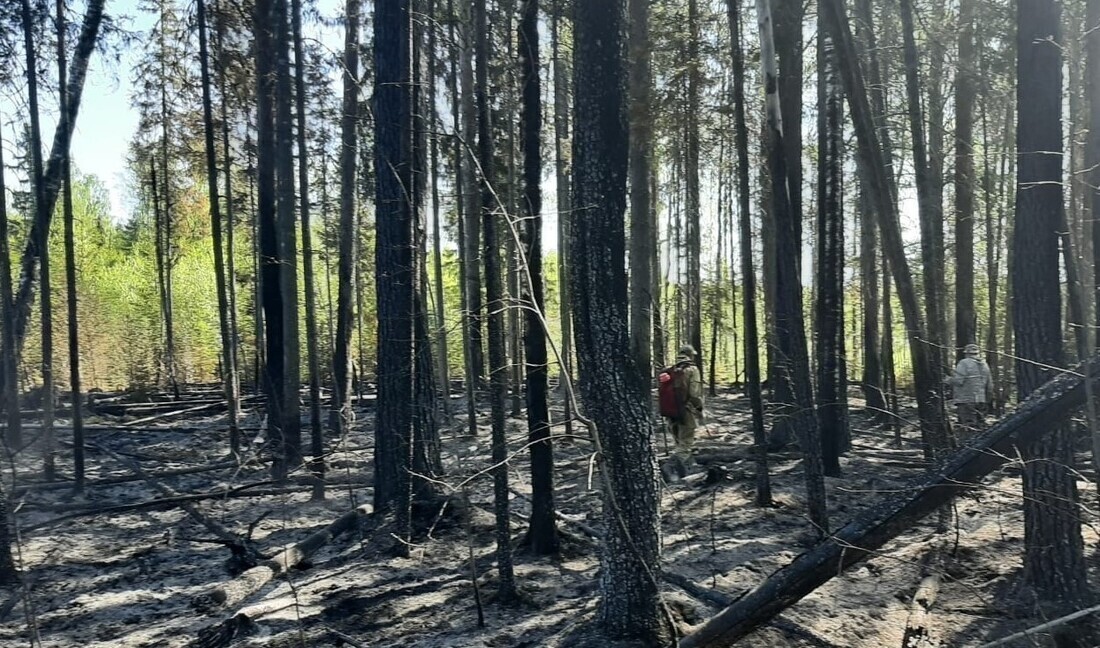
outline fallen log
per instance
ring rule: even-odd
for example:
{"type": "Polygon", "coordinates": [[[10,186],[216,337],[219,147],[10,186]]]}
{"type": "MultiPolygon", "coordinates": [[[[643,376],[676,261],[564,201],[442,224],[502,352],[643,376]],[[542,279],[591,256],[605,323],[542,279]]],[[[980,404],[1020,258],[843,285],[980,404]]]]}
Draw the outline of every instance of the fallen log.
{"type": "MultiPolygon", "coordinates": [[[[666,571],[662,575],[665,581],[679,587],[693,598],[718,607],[725,607],[731,604],[735,598],[713,589],[701,586],[681,574],[666,571]]],[[[776,618],[768,622],[775,628],[791,636],[803,639],[823,648],[838,648],[840,647],[797,623],[781,618],[776,618]]]]}
{"type": "Polygon", "coordinates": [[[300,542],[289,547],[269,560],[264,560],[227,583],[211,589],[195,597],[192,604],[201,610],[212,612],[225,608],[232,608],[260,590],[273,580],[309,558],[339,535],[354,528],[362,517],[370,514],[372,508],[368,505],[364,505],[346,513],[323,529],[312,534],[300,542]]]}
{"type": "Polygon", "coordinates": [[[846,568],[858,562],[911,527],[925,516],[947,503],[956,495],[979,486],[979,480],[1016,455],[1015,446],[1032,444],[1085,403],[1084,378],[1095,379],[1100,373],[1100,356],[1095,356],[1072,371],[1063,372],[1037,390],[1010,415],[948,457],[884,502],[867,510],[835,533],[745,594],[680,642],[680,648],[696,648],[731,645],[797,602],[846,568]]]}

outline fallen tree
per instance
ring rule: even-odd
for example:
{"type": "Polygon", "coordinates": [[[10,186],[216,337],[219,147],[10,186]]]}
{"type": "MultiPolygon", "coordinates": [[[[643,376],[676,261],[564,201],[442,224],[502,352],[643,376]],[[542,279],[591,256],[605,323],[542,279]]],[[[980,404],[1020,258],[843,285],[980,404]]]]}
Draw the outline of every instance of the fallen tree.
{"type": "Polygon", "coordinates": [[[927,472],[890,499],[868,510],[745,594],[680,642],[680,648],[698,648],[730,645],[755,630],[850,566],[860,561],[962,492],[977,488],[982,478],[1017,455],[1016,447],[1030,444],[1043,436],[1085,403],[1085,380],[1095,380],[1100,374],[1100,356],[1096,356],[1071,371],[1064,372],[1031,394],[1016,411],[927,472]]]}

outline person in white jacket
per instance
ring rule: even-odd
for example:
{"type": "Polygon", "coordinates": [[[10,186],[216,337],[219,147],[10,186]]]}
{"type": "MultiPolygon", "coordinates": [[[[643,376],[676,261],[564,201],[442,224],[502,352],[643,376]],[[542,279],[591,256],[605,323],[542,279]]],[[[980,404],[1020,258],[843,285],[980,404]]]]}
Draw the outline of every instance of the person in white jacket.
{"type": "Polygon", "coordinates": [[[969,344],[964,347],[964,356],[957,364],[953,374],[948,380],[953,389],[954,400],[956,404],[959,424],[967,437],[985,429],[985,408],[991,399],[993,387],[989,367],[981,358],[977,344],[969,344]]]}

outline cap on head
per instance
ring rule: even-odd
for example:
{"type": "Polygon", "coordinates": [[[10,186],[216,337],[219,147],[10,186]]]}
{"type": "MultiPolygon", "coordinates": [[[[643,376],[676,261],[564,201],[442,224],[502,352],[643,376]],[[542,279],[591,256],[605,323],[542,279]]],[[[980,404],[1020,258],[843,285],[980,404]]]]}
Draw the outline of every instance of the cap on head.
{"type": "Polygon", "coordinates": [[[975,356],[979,355],[980,351],[977,345],[972,343],[965,346],[964,349],[964,354],[968,356],[975,356]]]}
{"type": "Polygon", "coordinates": [[[692,358],[696,357],[696,352],[693,346],[687,344],[680,347],[677,355],[692,358]]]}

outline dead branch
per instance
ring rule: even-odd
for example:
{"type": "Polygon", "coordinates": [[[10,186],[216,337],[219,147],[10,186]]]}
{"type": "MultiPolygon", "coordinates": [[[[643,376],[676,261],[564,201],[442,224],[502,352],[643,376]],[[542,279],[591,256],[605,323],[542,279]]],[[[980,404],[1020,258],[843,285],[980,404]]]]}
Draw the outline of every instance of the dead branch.
{"type": "Polygon", "coordinates": [[[1096,356],[1071,371],[1064,372],[1038,389],[1010,415],[914,481],[911,485],[881,504],[870,508],[851,522],[757,586],[681,641],[681,648],[729,645],[761,626],[832,578],[910,528],[926,515],[938,509],[958,494],[977,487],[981,479],[1015,455],[1015,446],[1029,444],[1042,437],[1084,403],[1083,377],[1100,375],[1100,356],[1096,356]]]}

